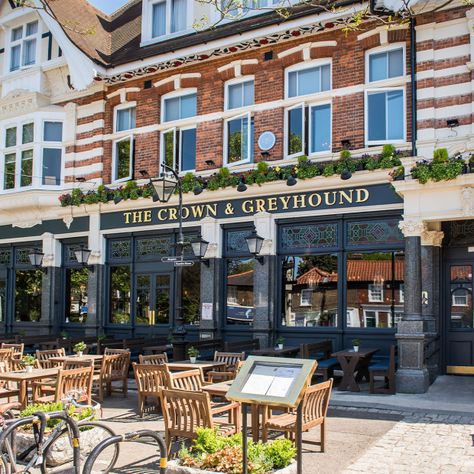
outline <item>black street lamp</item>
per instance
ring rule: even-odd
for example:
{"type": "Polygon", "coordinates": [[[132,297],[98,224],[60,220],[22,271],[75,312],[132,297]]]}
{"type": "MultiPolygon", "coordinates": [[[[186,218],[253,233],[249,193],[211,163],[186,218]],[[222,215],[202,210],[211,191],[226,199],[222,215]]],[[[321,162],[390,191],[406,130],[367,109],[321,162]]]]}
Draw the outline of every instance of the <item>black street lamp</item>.
{"type": "Polygon", "coordinates": [[[264,238],[258,235],[255,228],[254,228],[250,235],[246,237],[246,240],[249,251],[260,264],[263,264],[264,262],[263,256],[259,256],[264,240],[264,238]]]}
{"type": "Polygon", "coordinates": [[[201,234],[197,234],[199,235],[192,241],[191,240],[191,245],[194,255],[202,262],[207,266],[209,266],[209,259],[204,258],[208,248],[209,244],[209,242],[203,239],[202,238],[201,234]]]}

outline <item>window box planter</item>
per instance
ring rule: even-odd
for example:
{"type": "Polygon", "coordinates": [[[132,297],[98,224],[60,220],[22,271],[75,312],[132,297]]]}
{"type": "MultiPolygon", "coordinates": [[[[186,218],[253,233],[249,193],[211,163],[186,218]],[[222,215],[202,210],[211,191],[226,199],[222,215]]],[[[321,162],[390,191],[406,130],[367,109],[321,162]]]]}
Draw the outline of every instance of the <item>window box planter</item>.
{"type": "MultiPolygon", "coordinates": [[[[168,461],[167,474],[224,474],[219,472],[203,470],[195,468],[183,466],[180,465],[179,461],[174,460],[169,462],[168,461]]],[[[296,474],[296,462],[294,462],[288,466],[284,468],[272,471],[272,474],[296,474]]]]}

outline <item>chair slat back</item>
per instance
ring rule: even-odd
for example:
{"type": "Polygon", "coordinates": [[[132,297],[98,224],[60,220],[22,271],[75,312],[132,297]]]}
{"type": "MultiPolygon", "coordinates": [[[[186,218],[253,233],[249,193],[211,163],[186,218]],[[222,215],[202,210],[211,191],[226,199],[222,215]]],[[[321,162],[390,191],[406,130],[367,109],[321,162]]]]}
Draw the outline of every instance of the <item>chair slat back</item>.
{"type": "Polygon", "coordinates": [[[304,396],[303,405],[303,421],[306,423],[324,418],[326,415],[329,403],[333,381],[332,378],[327,381],[308,387],[304,396]]]}
{"type": "Polygon", "coordinates": [[[63,365],[63,369],[70,370],[82,368],[86,367],[93,367],[95,362],[91,359],[78,360],[70,359],[65,360],[65,361],[63,365]]]}
{"type": "Polygon", "coordinates": [[[169,371],[166,365],[139,364],[133,363],[132,365],[137,385],[137,389],[139,392],[156,393],[158,394],[161,389],[168,386],[169,371]]]}
{"type": "Polygon", "coordinates": [[[92,367],[86,367],[68,370],[62,369],[59,372],[56,385],[55,402],[59,402],[66,394],[73,392],[82,392],[89,402],[90,402],[93,379],[93,368],[92,367]]]}
{"type": "Polygon", "coordinates": [[[235,369],[238,362],[244,360],[245,356],[245,352],[223,352],[215,351],[214,356],[214,362],[222,362],[226,364],[226,368],[230,368],[235,369]]]}
{"type": "Polygon", "coordinates": [[[24,343],[14,344],[2,343],[1,345],[1,349],[13,349],[13,358],[17,359],[21,359],[23,357],[24,347],[24,343]]]}
{"type": "Polygon", "coordinates": [[[0,349],[0,362],[9,360],[13,358],[13,349],[9,348],[11,349],[0,349]]]}
{"type": "Polygon", "coordinates": [[[62,366],[62,362],[51,360],[51,358],[56,357],[65,357],[65,348],[57,348],[59,349],[45,350],[36,350],[36,359],[40,367],[44,369],[54,368],[60,366],[62,366]]]}
{"type": "Polygon", "coordinates": [[[128,349],[108,348],[107,346],[104,351],[104,355],[113,355],[130,354],[130,350],[128,349]]]}
{"type": "Polygon", "coordinates": [[[161,390],[161,403],[165,424],[165,428],[169,436],[181,436],[189,438],[196,438],[196,428],[201,427],[214,428],[211,412],[210,398],[208,393],[196,391],[188,391],[168,389],[161,390]]]}
{"type": "Polygon", "coordinates": [[[128,376],[128,371],[130,363],[130,351],[126,351],[116,354],[104,355],[103,361],[101,369],[101,376],[102,380],[115,380],[122,379],[128,376]]]}
{"type": "Polygon", "coordinates": [[[162,365],[168,363],[168,357],[166,353],[161,353],[163,354],[143,355],[139,354],[139,363],[141,364],[162,365]]]}
{"type": "Polygon", "coordinates": [[[195,369],[189,370],[172,373],[170,373],[169,380],[169,388],[174,389],[189,391],[201,391],[204,383],[203,371],[199,368],[195,369]]]}

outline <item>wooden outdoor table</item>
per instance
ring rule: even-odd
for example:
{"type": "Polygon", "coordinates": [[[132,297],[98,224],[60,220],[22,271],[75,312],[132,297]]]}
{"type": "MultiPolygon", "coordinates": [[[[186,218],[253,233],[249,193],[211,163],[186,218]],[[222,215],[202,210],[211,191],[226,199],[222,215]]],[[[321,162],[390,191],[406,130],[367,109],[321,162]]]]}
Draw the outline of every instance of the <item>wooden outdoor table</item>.
{"type": "Polygon", "coordinates": [[[72,361],[72,362],[77,361],[82,361],[93,360],[94,362],[98,361],[102,361],[104,356],[103,355],[91,354],[85,354],[80,357],[76,355],[56,356],[50,358],[50,360],[59,362],[72,361]]]}
{"type": "Polygon", "coordinates": [[[197,368],[201,368],[204,373],[211,370],[219,369],[223,369],[227,366],[224,362],[204,361],[200,361],[198,360],[194,363],[192,363],[188,360],[184,361],[180,361],[167,363],[165,365],[171,370],[180,371],[187,370],[191,370],[197,368]]]}
{"type": "Polygon", "coordinates": [[[300,346],[284,346],[283,349],[275,348],[270,348],[254,350],[249,352],[249,354],[254,355],[262,356],[279,357],[289,356],[298,354],[300,350],[300,346]]]}
{"type": "Polygon", "coordinates": [[[359,348],[358,352],[348,349],[335,352],[331,356],[337,358],[343,372],[343,377],[338,388],[339,391],[352,391],[359,392],[360,390],[359,381],[360,383],[364,377],[369,382],[369,375],[368,368],[372,356],[380,349],[368,348],[359,348]],[[355,374],[357,371],[357,377],[355,374]]]}
{"type": "Polygon", "coordinates": [[[49,369],[33,369],[32,373],[27,373],[25,370],[0,373],[0,381],[17,382],[19,385],[19,402],[21,405],[22,409],[26,408],[28,401],[28,384],[33,381],[49,378],[57,376],[59,369],[57,368],[53,368],[49,369]]]}

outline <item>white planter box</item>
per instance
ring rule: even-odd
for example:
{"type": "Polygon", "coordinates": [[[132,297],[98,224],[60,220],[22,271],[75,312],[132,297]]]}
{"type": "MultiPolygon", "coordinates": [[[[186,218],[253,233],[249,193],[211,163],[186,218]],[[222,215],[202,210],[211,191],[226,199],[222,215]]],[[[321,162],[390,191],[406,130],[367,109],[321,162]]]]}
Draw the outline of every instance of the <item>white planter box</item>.
{"type": "MultiPolygon", "coordinates": [[[[178,461],[169,461],[167,469],[167,474],[223,474],[218,472],[198,469],[197,468],[181,466],[178,461]]],[[[296,462],[294,462],[286,467],[272,472],[272,474],[296,474],[296,462]]]]}

